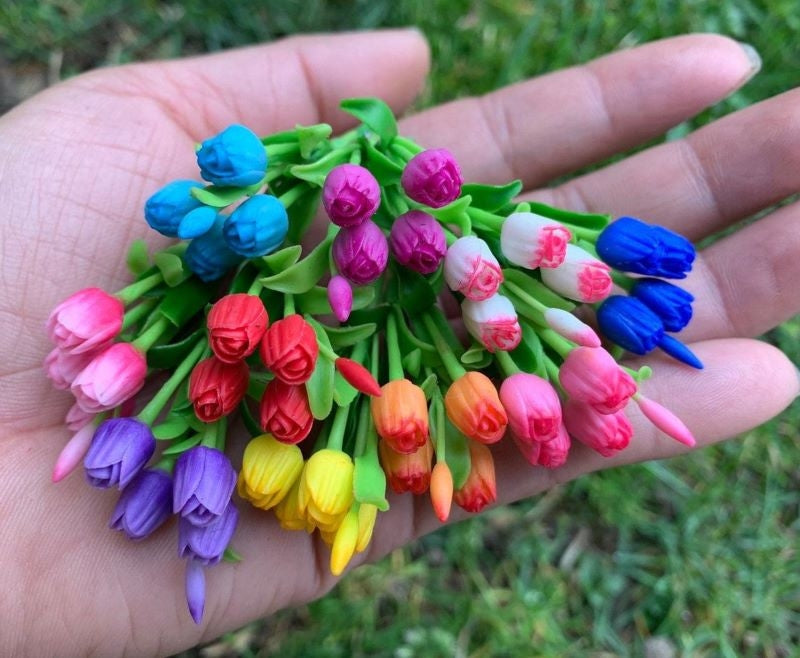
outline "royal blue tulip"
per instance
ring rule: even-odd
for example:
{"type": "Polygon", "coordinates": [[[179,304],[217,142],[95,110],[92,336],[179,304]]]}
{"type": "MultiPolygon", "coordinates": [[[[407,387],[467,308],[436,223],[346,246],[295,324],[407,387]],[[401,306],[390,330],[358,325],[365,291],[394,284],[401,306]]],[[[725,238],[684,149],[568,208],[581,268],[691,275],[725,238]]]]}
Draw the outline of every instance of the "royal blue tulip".
{"type": "Polygon", "coordinates": [[[277,249],[285,239],[288,229],[288,216],[285,208],[276,197],[269,195],[256,195],[241,204],[225,221],[223,229],[224,238],[229,248],[236,253],[247,258],[253,258],[265,255],[277,249]]]}
{"type": "Polygon", "coordinates": [[[179,224],[186,214],[201,206],[201,202],[191,196],[190,189],[203,187],[200,183],[189,180],[175,180],[159,190],[146,201],[144,213],[146,221],[151,228],[168,237],[177,237],[179,224]]]}
{"type": "Polygon", "coordinates": [[[174,469],[173,512],[180,515],[195,526],[206,526],[218,520],[229,506],[231,497],[236,484],[236,473],[226,455],[222,452],[216,449],[201,445],[184,452],[176,461],[174,469]]]}
{"type": "Polygon", "coordinates": [[[110,419],[103,422],[97,429],[84,459],[84,465],[87,479],[91,485],[100,488],[109,488],[118,484],[120,489],[125,488],[152,457],[156,446],[156,441],[149,426],[134,418],[123,417],[110,419]]]}
{"type": "Polygon", "coordinates": [[[644,278],[636,281],[630,292],[631,296],[639,300],[643,303],[660,318],[666,331],[679,332],[688,324],[692,317],[692,304],[694,297],[687,291],[666,281],[652,278],[644,278]]]}
{"type": "Polygon", "coordinates": [[[197,153],[197,161],[203,179],[219,186],[232,186],[243,187],[255,184],[262,180],[266,172],[268,161],[264,146],[257,135],[243,125],[234,124],[215,136],[204,141],[197,153]]]}
{"type": "Polygon", "coordinates": [[[672,336],[665,334],[659,345],[662,350],[674,358],[686,364],[698,369],[703,369],[704,366],[697,356],[685,345],[677,339],[672,336]]]}
{"type": "Polygon", "coordinates": [[[596,246],[598,256],[607,264],[621,271],[676,279],[685,278],[692,265],[696,255],[693,245],[684,237],[663,227],[650,225],[631,217],[622,217],[608,225],[599,236],[596,246]]]}
{"type": "Polygon", "coordinates": [[[172,479],[169,474],[161,470],[145,469],[139,473],[121,494],[110,520],[110,528],[123,531],[131,540],[140,540],[148,536],[170,517],[172,505],[172,479]]]}
{"type": "Polygon", "coordinates": [[[660,318],[636,298],[614,295],[604,300],[597,310],[597,322],[603,334],[616,344],[633,353],[641,355],[648,353],[657,347],[664,334],[664,328],[660,318]]]}
{"type": "Polygon", "coordinates": [[[201,206],[187,213],[181,220],[177,230],[177,234],[180,239],[187,240],[197,238],[203,235],[212,229],[218,218],[218,213],[216,209],[208,206],[201,206]]]}
{"type": "Polygon", "coordinates": [[[219,279],[242,260],[241,256],[230,250],[223,239],[222,231],[223,217],[219,214],[217,220],[207,233],[191,241],[183,257],[187,267],[204,282],[210,282],[219,279]]]}

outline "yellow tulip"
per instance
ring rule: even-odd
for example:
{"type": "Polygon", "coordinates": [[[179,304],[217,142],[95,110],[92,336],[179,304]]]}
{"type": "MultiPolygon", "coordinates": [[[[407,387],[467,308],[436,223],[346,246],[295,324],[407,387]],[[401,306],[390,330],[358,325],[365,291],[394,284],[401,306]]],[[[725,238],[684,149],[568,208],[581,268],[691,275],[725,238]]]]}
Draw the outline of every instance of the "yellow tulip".
{"type": "Polygon", "coordinates": [[[358,539],[356,545],[356,552],[363,552],[367,547],[371,540],[376,520],[378,509],[376,506],[369,504],[361,504],[358,515],[358,539]]]}
{"type": "Polygon", "coordinates": [[[247,500],[260,509],[271,509],[283,500],[300,475],[303,467],[303,456],[298,446],[281,443],[269,434],[264,434],[251,440],[244,451],[242,468],[239,476],[237,489],[240,497],[247,500]]]}
{"type": "Polygon", "coordinates": [[[332,532],[338,527],[353,502],[353,481],[354,465],[350,456],[340,450],[323,449],[313,454],[303,468],[300,478],[298,501],[300,512],[311,522],[319,527],[321,531],[332,532]]]}
{"type": "Polygon", "coordinates": [[[330,568],[333,575],[338,577],[343,572],[355,552],[359,535],[359,520],[358,505],[353,505],[345,516],[335,534],[331,552],[330,568]]]}
{"type": "Polygon", "coordinates": [[[299,478],[292,487],[289,492],[274,508],[275,514],[282,528],[288,530],[305,530],[310,534],[315,528],[314,524],[307,521],[299,507],[298,495],[299,493],[299,478]]]}

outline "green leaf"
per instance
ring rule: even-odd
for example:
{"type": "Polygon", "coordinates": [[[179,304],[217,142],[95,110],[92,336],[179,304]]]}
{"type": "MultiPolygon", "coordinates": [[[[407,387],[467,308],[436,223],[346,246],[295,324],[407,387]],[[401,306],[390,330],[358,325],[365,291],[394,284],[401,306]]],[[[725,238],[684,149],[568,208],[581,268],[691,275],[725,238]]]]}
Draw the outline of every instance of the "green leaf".
{"type": "Polygon", "coordinates": [[[387,303],[380,303],[373,306],[352,312],[348,321],[352,323],[363,323],[374,322],[379,326],[383,326],[387,315],[391,310],[392,306],[387,303]]]}
{"type": "Polygon", "coordinates": [[[216,208],[223,208],[230,205],[242,198],[256,193],[263,185],[263,181],[259,181],[258,183],[245,187],[218,186],[210,185],[203,188],[193,187],[190,192],[192,196],[203,204],[216,208]]]}
{"type": "Polygon", "coordinates": [[[332,240],[326,239],[314,248],[307,257],[295,263],[291,266],[272,276],[265,277],[260,280],[264,287],[279,292],[295,294],[304,293],[312,289],[322,276],[327,272],[330,247],[332,240]]]}
{"type": "Polygon", "coordinates": [[[321,194],[321,188],[316,187],[312,187],[297,199],[288,207],[287,212],[289,219],[289,226],[287,237],[289,241],[297,243],[301,242],[307,230],[313,221],[319,206],[319,201],[321,194]]]}
{"type": "Polygon", "coordinates": [[[471,204],[472,198],[468,195],[459,198],[450,204],[441,208],[433,209],[426,209],[426,211],[433,215],[442,222],[458,226],[463,236],[471,233],[471,221],[466,211],[471,204]]]}
{"type": "Polygon", "coordinates": [[[534,213],[560,222],[566,224],[594,230],[602,230],[611,222],[611,216],[607,215],[587,213],[577,213],[562,209],[553,207],[537,202],[529,201],[530,211],[534,213]]]}
{"type": "Polygon", "coordinates": [[[280,272],[295,264],[299,259],[302,253],[302,245],[296,244],[284,248],[271,254],[262,257],[261,260],[274,274],[280,272]]]}
{"type": "Polygon", "coordinates": [[[303,126],[298,124],[296,127],[297,138],[299,142],[301,156],[304,160],[310,158],[314,150],[322,143],[329,138],[332,133],[332,126],[326,123],[322,123],[309,126],[303,126]]]}
{"type": "Polygon", "coordinates": [[[379,151],[368,139],[364,138],[361,141],[365,154],[365,165],[378,181],[382,187],[399,183],[403,171],[403,167],[392,160],[387,156],[379,151]]]}
{"type": "Polygon", "coordinates": [[[156,266],[162,274],[165,283],[170,287],[175,287],[190,276],[190,272],[184,268],[183,260],[177,255],[162,251],[155,254],[153,259],[156,266]]]}
{"type": "Polygon", "coordinates": [[[436,295],[425,277],[417,272],[398,266],[395,270],[399,284],[397,303],[411,316],[419,315],[436,303],[436,295]]]}
{"type": "MultiPolygon", "coordinates": [[[[331,314],[332,310],[328,301],[327,288],[322,286],[316,286],[307,292],[295,297],[295,302],[297,306],[303,313],[307,313],[313,315],[324,315],[331,314]]],[[[374,286],[361,286],[353,288],[353,311],[367,307],[372,302],[375,297],[375,290],[374,286]]]]}
{"type": "Polygon", "coordinates": [[[420,387],[423,391],[427,400],[430,400],[434,392],[438,387],[438,379],[437,375],[432,373],[433,374],[428,375],[424,381],[420,385],[420,387]]]}
{"type": "Polygon", "coordinates": [[[163,452],[161,456],[178,455],[196,446],[202,441],[202,434],[194,434],[186,439],[168,447],[163,452]]]}
{"type": "Polygon", "coordinates": [[[324,327],[330,342],[334,350],[354,345],[369,338],[375,333],[377,326],[375,323],[367,323],[358,325],[350,325],[339,327],[324,327]]]}
{"type": "Polygon", "coordinates": [[[331,151],[329,154],[312,163],[292,166],[289,170],[290,176],[304,180],[320,188],[322,187],[329,172],[336,166],[344,163],[349,160],[351,150],[343,148],[331,151]]]}
{"type": "Polygon", "coordinates": [[[385,511],[390,508],[385,496],[386,488],[386,476],[380,465],[377,452],[374,431],[374,427],[371,427],[372,436],[368,437],[368,447],[364,454],[354,458],[354,477],[353,484],[355,500],[363,504],[373,504],[381,511],[385,511]]]}
{"type": "Polygon", "coordinates": [[[504,185],[487,185],[471,183],[463,185],[461,195],[469,195],[472,199],[472,205],[488,212],[494,212],[502,208],[513,200],[522,190],[522,182],[518,179],[504,185]]]}
{"type": "Polygon", "coordinates": [[[170,416],[166,421],[152,428],[152,432],[155,438],[159,440],[171,440],[180,436],[189,429],[189,424],[185,418],[180,416],[170,416]]]}
{"type": "Polygon", "coordinates": [[[230,563],[237,563],[242,561],[242,556],[234,550],[229,547],[224,550],[223,556],[223,561],[230,563]]]}
{"type": "Polygon", "coordinates": [[[204,308],[211,298],[212,288],[202,283],[199,279],[192,277],[169,291],[156,309],[176,327],[181,327],[192,317],[204,308]]]}
{"type": "MultiPolygon", "coordinates": [[[[475,365],[484,362],[486,357],[488,354],[487,350],[480,344],[473,342],[469,348],[462,354],[460,360],[465,365],[479,367],[475,365]]],[[[489,362],[491,362],[491,357],[489,354],[489,362]]]]}
{"type": "Polygon", "coordinates": [[[454,489],[458,489],[462,487],[466,481],[471,468],[471,459],[469,448],[468,439],[446,418],[445,424],[446,458],[447,462],[453,477],[454,489]]]}
{"type": "Polygon", "coordinates": [[[343,100],[340,104],[341,109],[354,116],[379,136],[381,142],[386,146],[398,133],[397,124],[393,112],[385,102],[379,99],[371,97],[367,98],[355,98],[343,100]]]}
{"type": "Polygon", "coordinates": [[[150,267],[147,243],[142,239],[137,239],[132,242],[129,248],[126,260],[127,267],[134,277],[138,276],[144,273],[150,267]]]}
{"type": "Polygon", "coordinates": [[[406,352],[402,359],[402,365],[405,372],[407,372],[414,380],[418,377],[422,364],[422,351],[418,348],[414,348],[413,350],[406,352]]]}
{"type": "Polygon", "coordinates": [[[252,261],[246,261],[238,270],[233,280],[230,285],[229,292],[230,294],[241,293],[246,293],[259,273],[257,269],[254,266],[252,261]]]}
{"type": "Polygon", "coordinates": [[[337,405],[341,406],[345,406],[351,403],[356,398],[359,393],[359,391],[349,384],[337,370],[334,375],[334,399],[337,405]]]}
{"type": "MultiPolygon", "coordinates": [[[[335,380],[335,368],[333,362],[321,354],[317,358],[314,371],[306,383],[306,387],[311,411],[314,418],[320,420],[327,418],[330,414],[333,405],[335,380]]],[[[331,345],[324,328],[309,315],[304,315],[305,319],[309,322],[314,330],[320,343],[331,349],[331,345]]]]}
{"type": "Polygon", "coordinates": [[[175,367],[186,357],[196,344],[198,339],[203,335],[206,328],[202,327],[196,330],[178,342],[162,345],[155,346],[149,349],[146,356],[147,364],[149,368],[160,369],[170,369],[175,367]]]}
{"type": "Polygon", "coordinates": [[[506,268],[502,270],[505,280],[517,285],[530,295],[546,306],[571,311],[577,306],[574,303],[565,299],[551,290],[533,276],[515,268],[506,268]]]}
{"type": "Polygon", "coordinates": [[[522,338],[518,347],[508,353],[514,361],[523,371],[537,374],[541,377],[547,379],[545,367],[545,358],[544,349],[540,338],[534,327],[526,322],[521,322],[522,338]]]}

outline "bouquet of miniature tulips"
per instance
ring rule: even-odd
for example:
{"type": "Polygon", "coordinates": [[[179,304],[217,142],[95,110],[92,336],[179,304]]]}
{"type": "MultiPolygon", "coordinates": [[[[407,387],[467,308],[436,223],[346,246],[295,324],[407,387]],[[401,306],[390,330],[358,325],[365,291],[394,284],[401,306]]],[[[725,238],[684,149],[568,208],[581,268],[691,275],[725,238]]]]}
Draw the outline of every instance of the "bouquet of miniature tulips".
{"type": "Polygon", "coordinates": [[[696,255],[690,241],[670,231],[627,216],[619,219],[515,201],[521,182],[498,186],[464,183],[459,165],[446,149],[426,149],[400,135],[390,108],[377,99],[349,99],[341,106],[361,121],[358,128],[334,138],[325,123],[259,137],[242,125],[233,125],[196,147],[200,181],[176,180],[155,191],[143,207],[149,227],[179,242],[151,255],[142,240],[132,244],[127,259],[134,283],[113,293],[90,287],[72,295],[53,310],[46,328],[55,345],[44,366],[55,388],[71,391],[75,401],[65,420],[74,433],[56,462],[52,480],[59,481],[82,464],[89,485],[121,491],[109,525],[139,541],[176,516],[178,552],[186,561],[186,597],[193,620],[201,622],[205,597],[205,569],[225,559],[235,560],[236,505],[247,503],[276,515],[283,529],[318,533],[331,548],[330,569],[337,576],[369,544],[378,513],[389,508],[385,490],[429,496],[437,517],[446,521],[453,503],[475,513],[497,499],[492,443],[511,439],[532,467],[559,468],[576,440],[607,457],[627,448],[633,430],[624,412],[631,399],[662,432],[690,446],[695,442],[679,418],[637,390],[650,369],[629,370],[616,361],[624,351],[642,355],[657,348],[694,368],[703,366],[675,336],[692,318],[692,295],[665,279],[684,279],[696,255]],[[238,474],[224,450],[234,422],[250,433],[238,474]]]}

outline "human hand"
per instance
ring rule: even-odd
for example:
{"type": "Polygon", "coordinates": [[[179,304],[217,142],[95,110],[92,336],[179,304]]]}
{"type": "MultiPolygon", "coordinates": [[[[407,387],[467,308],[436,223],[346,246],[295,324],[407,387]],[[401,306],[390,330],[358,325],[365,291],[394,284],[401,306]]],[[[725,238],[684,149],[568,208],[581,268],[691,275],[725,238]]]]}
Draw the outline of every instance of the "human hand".
{"type": "MultiPolygon", "coordinates": [[[[327,549],[314,537],[280,530],[274,518],[241,504],[242,521],[232,544],[245,560],[209,570],[205,622],[196,627],[187,613],[173,525],[137,546],[105,527],[114,503],[114,494],[91,491],[77,475],[56,486],[50,482],[50,468],[68,436],[62,421],[70,400],[52,391],[40,368],[48,348],[43,326],[51,307],[75,290],[93,284],[112,290],[127,282],[123,255],[131,238],[150,234],[142,218],[143,200],[169,180],[193,176],[192,144],[236,121],[262,134],[322,120],[346,128],[347,117],[336,109],[341,97],[381,96],[399,111],[412,100],[427,70],[427,50],[416,33],[382,33],[291,39],[277,44],[184,61],[151,63],[94,72],[50,89],[0,118],[0,201],[8,216],[1,226],[0,346],[5,357],[0,374],[0,414],[4,452],[0,470],[0,553],[2,560],[0,654],[166,654],[202,642],[259,616],[318,597],[335,583],[327,567],[327,549]]],[[[747,78],[752,65],[738,43],[716,36],[688,36],[655,43],[505,89],[482,98],[458,101],[408,118],[400,129],[425,145],[452,149],[469,180],[495,183],[519,176],[528,190],[654,137],[730,93],[747,78]]],[[[794,367],[778,350],[750,339],[800,311],[800,289],[792,284],[800,270],[799,210],[791,204],[703,250],[685,286],[697,296],[695,319],[682,335],[707,367],[699,373],[675,362],[648,358],[656,373],[642,390],[678,413],[703,445],[738,434],[778,414],[796,395],[800,386],[794,367]]],[[[700,239],[797,191],[800,126],[792,118],[800,99],[795,91],[727,117],[682,140],[656,147],[558,187],[530,193],[537,199],[580,210],[636,215],[700,239]]],[[[528,496],[583,473],[628,462],[671,456],[687,449],[657,433],[635,410],[629,411],[636,433],[630,448],[611,460],[576,445],[566,466],[554,472],[531,467],[504,441],[496,452],[499,496],[503,503],[528,496]]],[[[378,520],[370,551],[354,560],[372,560],[438,525],[426,498],[392,497],[392,509],[378,520]]]]}

